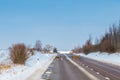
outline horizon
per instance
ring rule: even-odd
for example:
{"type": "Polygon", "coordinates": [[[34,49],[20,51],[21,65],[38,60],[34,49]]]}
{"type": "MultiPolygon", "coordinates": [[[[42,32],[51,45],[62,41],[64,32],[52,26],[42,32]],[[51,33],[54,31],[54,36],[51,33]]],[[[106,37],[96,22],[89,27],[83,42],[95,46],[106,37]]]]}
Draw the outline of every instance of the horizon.
{"type": "Polygon", "coordinates": [[[76,0],[68,0],[64,1],[64,0],[59,1],[53,0],[42,1],[36,0],[28,0],[24,1],[24,0],[19,1],[13,0],[3,0],[5,1],[0,1],[0,37],[1,35],[0,44],[0,48],[5,49],[16,43],[24,43],[29,46],[34,46],[36,40],[40,40],[44,47],[47,43],[48,44],[52,45],[58,48],[58,50],[63,51],[68,51],[72,49],[76,46],[82,46],[86,41],[89,37],[90,34],[92,38],[93,43],[96,38],[96,37],[100,37],[107,31],[108,31],[110,25],[118,23],[120,19],[120,10],[119,12],[120,5],[120,1],[114,0],[105,1],[103,0],[99,1],[93,0],[86,0],[82,1],[76,0]]]}

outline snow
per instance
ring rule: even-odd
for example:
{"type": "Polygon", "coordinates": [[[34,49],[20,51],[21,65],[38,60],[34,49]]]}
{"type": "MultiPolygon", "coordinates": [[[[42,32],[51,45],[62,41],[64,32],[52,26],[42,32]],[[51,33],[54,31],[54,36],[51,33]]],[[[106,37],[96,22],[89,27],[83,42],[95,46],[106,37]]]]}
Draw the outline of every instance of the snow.
{"type": "Polygon", "coordinates": [[[41,69],[47,64],[45,63],[50,63],[49,61],[53,60],[56,55],[57,54],[42,54],[39,52],[35,52],[35,54],[29,58],[27,60],[25,64],[26,65],[16,65],[12,63],[11,62],[9,54],[9,51],[3,50],[4,51],[0,51],[0,64],[3,64],[4,62],[4,65],[8,64],[12,67],[8,68],[10,69],[0,70],[0,80],[24,80],[28,77],[32,75],[32,72],[33,74],[36,70],[41,69]]]}
{"type": "Polygon", "coordinates": [[[68,54],[72,51],[57,51],[61,54],[68,54]]]}
{"type": "Polygon", "coordinates": [[[39,64],[48,59],[45,58],[49,58],[53,55],[44,54],[36,53],[36,54],[32,56],[26,61],[26,65],[28,66],[32,66],[36,64],[39,64]],[[42,57],[41,58],[41,56],[42,56],[42,57]]]}
{"type": "Polygon", "coordinates": [[[15,65],[17,66],[14,65],[13,67],[13,64],[11,68],[7,70],[3,70],[1,74],[0,75],[0,80],[18,80],[14,78],[17,77],[15,76],[19,74],[22,73],[22,71],[23,71],[27,68],[25,66],[21,65],[15,65]]]}
{"type": "Polygon", "coordinates": [[[10,50],[1,50],[0,53],[0,64],[11,64],[13,62],[10,60],[9,51],[10,50]]]}
{"type": "MultiPolygon", "coordinates": [[[[17,65],[13,64],[11,60],[10,61],[9,51],[7,50],[1,50],[0,53],[0,64],[3,65],[10,65],[11,67],[7,69],[4,69],[0,70],[0,80],[25,80],[35,72],[36,70],[41,69],[41,75],[44,71],[46,67],[47,69],[47,67],[50,63],[55,58],[56,54],[42,54],[39,52],[35,52],[35,54],[34,55],[29,57],[26,62],[25,65],[17,65]]],[[[109,54],[107,53],[93,52],[95,53],[91,53],[87,55],[86,55],[82,53],[78,54],[74,54],[77,55],[78,55],[93,59],[98,60],[104,62],[110,63],[118,65],[120,65],[120,53],[109,54]]],[[[64,53],[68,54],[71,51],[60,51],[61,54],[65,54],[64,53]]]]}
{"type": "Polygon", "coordinates": [[[82,56],[93,59],[100,61],[109,63],[117,65],[120,65],[120,53],[114,53],[110,54],[106,53],[95,52],[91,53],[87,55],[83,54],[84,53],[76,54],[82,56]]]}

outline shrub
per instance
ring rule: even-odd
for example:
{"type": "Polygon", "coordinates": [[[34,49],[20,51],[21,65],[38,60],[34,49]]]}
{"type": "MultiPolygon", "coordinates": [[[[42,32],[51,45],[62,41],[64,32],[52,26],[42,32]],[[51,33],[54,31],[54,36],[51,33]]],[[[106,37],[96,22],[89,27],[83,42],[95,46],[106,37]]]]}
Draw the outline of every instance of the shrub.
{"type": "Polygon", "coordinates": [[[78,46],[79,47],[75,47],[72,51],[74,53],[81,53],[82,52],[82,48],[78,46]]]}
{"type": "Polygon", "coordinates": [[[75,60],[79,59],[79,56],[78,55],[74,55],[73,58],[75,60]]]}
{"type": "Polygon", "coordinates": [[[27,60],[29,53],[28,55],[28,50],[26,46],[24,45],[26,44],[21,43],[19,44],[11,45],[13,46],[9,49],[10,51],[10,57],[13,62],[13,63],[18,64],[25,64],[26,59],[27,60]]]}
{"type": "Polygon", "coordinates": [[[7,70],[11,68],[11,66],[9,65],[4,65],[0,64],[0,74],[1,74],[3,70],[7,70]]]}

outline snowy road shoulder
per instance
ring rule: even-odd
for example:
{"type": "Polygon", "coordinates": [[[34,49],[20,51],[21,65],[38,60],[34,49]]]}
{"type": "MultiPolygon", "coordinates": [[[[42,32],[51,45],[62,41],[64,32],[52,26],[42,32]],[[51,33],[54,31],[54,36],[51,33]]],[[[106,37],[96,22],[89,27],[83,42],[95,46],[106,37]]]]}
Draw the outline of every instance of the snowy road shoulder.
{"type": "Polygon", "coordinates": [[[48,67],[52,62],[54,60],[55,56],[54,56],[50,58],[47,62],[43,63],[44,64],[31,75],[25,80],[40,80],[42,76],[42,74],[46,71],[48,67]]]}
{"type": "Polygon", "coordinates": [[[120,66],[120,53],[109,54],[107,53],[93,52],[95,53],[91,53],[87,55],[86,55],[82,53],[83,54],[76,54],[78,55],[89,58],[99,61],[106,63],[112,64],[115,65],[120,66]]]}
{"type": "MultiPolygon", "coordinates": [[[[25,65],[21,65],[9,64],[11,67],[9,69],[3,70],[1,71],[0,76],[0,80],[25,80],[30,76],[34,74],[35,72],[39,70],[40,74],[39,73],[39,78],[41,73],[42,74],[47,67],[49,65],[56,55],[57,54],[43,54],[39,52],[35,52],[35,54],[29,58],[27,59],[29,60],[27,60],[25,65]]],[[[5,59],[5,60],[1,59],[3,60],[0,60],[5,62],[5,61],[7,58],[7,64],[10,60],[10,57],[9,59],[8,55],[7,56],[5,55],[1,56],[6,58],[5,59]]],[[[1,54],[5,53],[6,54],[9,54],[5,52],[7,51],[1,53],[1,54]]]]}
{"type": "Polygon", "coordinates": [[[68,60],[81,71],[86,75],[92,80],[100,80],[98,78],[94,76],[82,67],[71,59],[67,56],[65,55],[68,60]]]}

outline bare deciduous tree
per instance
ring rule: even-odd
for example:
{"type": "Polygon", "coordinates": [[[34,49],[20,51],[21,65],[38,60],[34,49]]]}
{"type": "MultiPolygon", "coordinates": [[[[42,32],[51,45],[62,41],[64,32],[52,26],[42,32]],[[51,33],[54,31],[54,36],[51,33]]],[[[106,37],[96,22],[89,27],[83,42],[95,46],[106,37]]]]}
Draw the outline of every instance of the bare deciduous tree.
{"type": "Polygon", "coordinates": [[[40,40],[37,40],[35,45],[35,49],[38,51],[42,51],[42,44],[40,40]]]}

